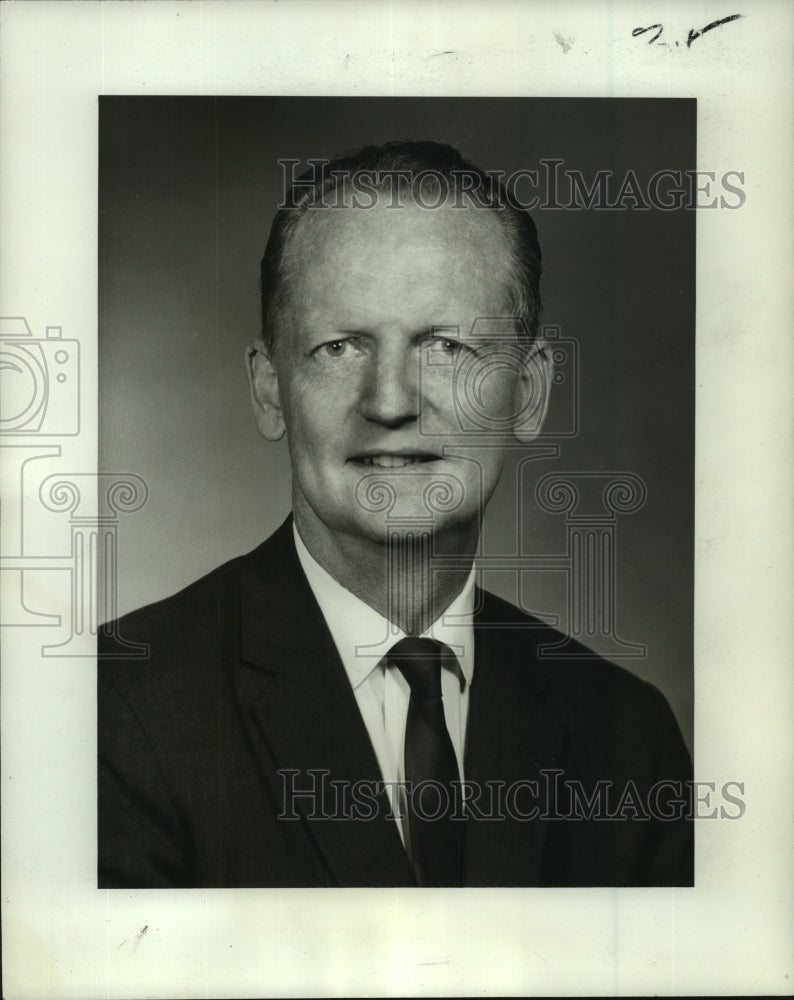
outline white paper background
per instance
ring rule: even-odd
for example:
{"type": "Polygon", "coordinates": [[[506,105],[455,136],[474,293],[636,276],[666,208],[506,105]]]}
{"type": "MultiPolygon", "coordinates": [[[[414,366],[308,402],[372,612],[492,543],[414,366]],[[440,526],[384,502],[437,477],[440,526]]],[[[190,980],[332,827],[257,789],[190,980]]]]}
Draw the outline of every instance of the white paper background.
{"type": "MultiPolygon", "coordinates": [[[[747,201],[739,211],[701,211],[698,216],[697,411],[696,777],[707,781],[743,780],[747,810],[742,820],[704,820],[697,825],[697,888],[676,890],[256,891],[96,891],[94,662],[40,657],[43,629],[7,629],[3,637],[3,944],[5,997],[174,997],[298,995],[790,993],[793,973],[792,728],[791,321],[792,9],[786,2],[719,3],[295,2],[176,3],[8,2],[0,7],[2,168],[0,315],[25,315],[36,337],[51,323],[80,340],[83,372],[81,436],[61,441],[64,471],[92,471],[96,464],[96,266],[97,94],[238,94],[618,96],[697,96],[700,168],[744,170],[747,201]],[[633,28],[661,22],[669,48],[632,37],[633,28]],[[687,32],[734,13],[747,15],[686,45],[687,32]]],[[[66,538],[35,540],[43,552],[69,549],[66,538]]],[[[52,573],[50,604],[64,598],[59,573],[52,573]]]]}

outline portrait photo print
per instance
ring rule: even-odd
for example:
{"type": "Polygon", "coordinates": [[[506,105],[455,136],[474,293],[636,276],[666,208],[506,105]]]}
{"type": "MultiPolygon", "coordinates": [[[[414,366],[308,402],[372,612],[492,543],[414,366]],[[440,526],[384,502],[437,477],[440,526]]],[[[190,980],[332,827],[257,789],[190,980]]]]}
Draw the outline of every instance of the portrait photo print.
{"type": "Polygon", "coordinates": [[[693,789],[695,246],[697,211],[732,211],[743,203],[742,176],[696,160],[696,101],[686,99],[100,97],[99,102],[99,470],[139,477],[146,503],[120,518],[100,589],[106,603],[99,643],[99,887],[487,886],[693,885],[696,793],[693,789]]]}

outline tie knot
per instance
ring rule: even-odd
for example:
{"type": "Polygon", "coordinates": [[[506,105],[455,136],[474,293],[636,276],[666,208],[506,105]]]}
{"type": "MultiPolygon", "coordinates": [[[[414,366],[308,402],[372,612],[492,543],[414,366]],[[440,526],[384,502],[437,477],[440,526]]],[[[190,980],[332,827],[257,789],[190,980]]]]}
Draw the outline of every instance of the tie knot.
{"type": "Polygon", "coordinates": [[[434,639],[409,636],[396,643],[389,652],[387,660],[399,669],[408,682],[413,696],[419,698],[441,698],[441,668],[442,654],[445,647],[434,639]]]}

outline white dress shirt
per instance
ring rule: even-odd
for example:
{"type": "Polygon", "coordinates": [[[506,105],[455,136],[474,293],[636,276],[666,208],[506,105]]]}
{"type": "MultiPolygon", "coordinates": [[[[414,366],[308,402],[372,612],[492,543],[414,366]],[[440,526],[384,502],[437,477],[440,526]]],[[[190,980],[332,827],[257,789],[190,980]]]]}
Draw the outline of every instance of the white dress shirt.
{"type": "MultiPolygon", "coordinates": [[[[384,658],[393,645],[407,635],[336,581],[313,558],[294,527],[295,543],[299,560],[328,626],[351,685],[374,750],[403,842],[407,835],[404,809],[394,791],[404,780],[403,748],[410,695],[410,686],[400,671],[386,666],[384,658]]],[[[442,672],[442,691],[445,717],[462,781],[469,694],[474,668],[474,643],[473,616],[475,572],[473,567],[462,591],[423,635],[445,643],[456,655],[458,667],[444,665],[442,672]]]]}

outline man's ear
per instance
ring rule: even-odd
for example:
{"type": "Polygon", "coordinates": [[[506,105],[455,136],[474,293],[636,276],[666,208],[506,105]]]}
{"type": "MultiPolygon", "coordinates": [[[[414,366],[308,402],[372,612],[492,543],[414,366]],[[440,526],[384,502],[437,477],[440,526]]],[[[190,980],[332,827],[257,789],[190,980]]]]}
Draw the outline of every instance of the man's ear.
{"type": "Polygon", "coordinates": [[[516,440],[523,444],[531,443],[540,433],[547,414],[553,378],[554,363],[551,348],[544,340],[540,339],[534,341],[527,351],[525,356],[517,390],[516,407],[518,414],[513,431],[516,440]]]}
{"type": "Polygon", "coordinates": [[[246,351],[246,365],[255,420],[260,434],[269,441],[277,441],[282,438],[285,432],[277,375],[269,352],[263,340],[259,338],[250,344],[246,351]]]}

